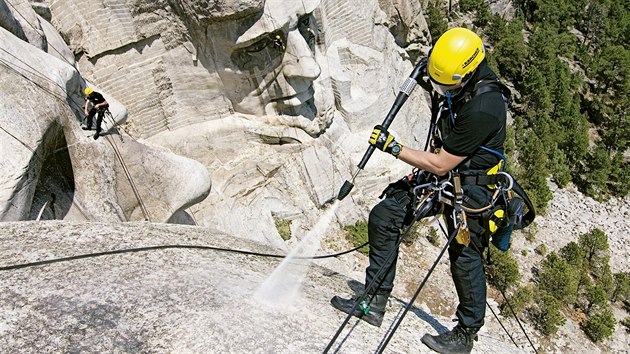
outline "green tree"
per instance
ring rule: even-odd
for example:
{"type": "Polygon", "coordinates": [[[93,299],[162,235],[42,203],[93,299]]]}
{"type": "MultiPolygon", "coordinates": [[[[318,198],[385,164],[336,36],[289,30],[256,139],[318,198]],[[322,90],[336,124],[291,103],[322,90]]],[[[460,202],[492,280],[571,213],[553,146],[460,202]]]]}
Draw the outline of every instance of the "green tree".
{"type": "Polygon", "coordinates": [[[491,244],[489,248],[490,256],[492,260],[492,264],[488,266],[486,274],[487,273],[488,282],[504,292],[510,287],[516,284],[520,281],[521,275],[519,270],[518,263],[510,254],[509,252],[503,252],[497,249],[491,244]]]}
{"type": "Polygon", "coordinates": [[[598,228],[593,228],[590,232],[579,235],[579,245],[589,266],[592,270],[595,263],[602,261],[603,257],[606,257],[609,250],[608,238],[605,232],[598,228]]]}
{"type": "Polygon", "coordinates": [[[550,88],[548,87],[549,83],[545,72],[534,66],[531,66],[525,73],[523,88],[525,101],[527,102],[526,109],[529,112],[534,112],[529,118],[527,122],[530,126],[535,126],[538,121],[549,116],[553,110],[552,94],[550,88]]]}
{"type": "Polygon", "coordinates": [[[540,291],[535,297],[534,305],[530,309],[530,313],[534,322],[535,327],[542,333],[545,335],[552,335],[556,333],[560,327],[566,323],[566,319],[561,310],[562,304],[557,300],[555,296],[544,291],[540,291]]]}
{"type": "Polygon", "coordinates": [[[562,258],[570,265],[577,269],[581,269],[583,266],[583,261],[584,257],[581,248],[576,242],[572,241],[560,249],[559,253],[562,258]]]}
{"type": "Polygon", "coordinates": [[[630,301],[630,273],[619,272],[613,275],[615,283],[615,286],[611,296],[611,301],[615,302],[618,301],[630,301]]]}
{"type": "MultiPolygon", "coordinates": [[[[624,196],[630,194],[630,179],[629,162],[621,155],[630,148],[630,47],[630,3],[607,0],[515,0],[514,5],[519,11],[513,21],[491,18],[486,32],[493,46],[493,57],[501,74],[514,80],[521,101],[514,115],[524,120],[523,130],[517,131],[516,141],[519,150],[531,148],[532,141],[523,142],[531,130],[544,149],[546,170],[524,163],[521,168],[530,172],[519,180],[533,190],[536,205],[547,204],[542,181],[551,175],[560,187],[566,185],[571,178],[581,191],[599,200],[605,200],[609,195],[624,196]],[[594,127],[597,132],[596,140],[589,141],[589,129],[594,127]],[[575,28],[583,33],[568,31],[567,28],[575,28]],[[521,42],[528,50],[524,57],[521,42]],[[526,35],[521,31],[526,22],[526,35]],[[589,152],[589,144],[594,146],[589,152]],[[583,71],[588,79],[583,78],[583,71]]],[[[476,0],[466,0],[472,4],[476,0]]],[[[519,157],[529,158],[519,153],[519,157]]]]}
{"type": "Polygon", "coordinates": [[[582,160],[587,151],[589,143],[588,134],[589,125],[585,116],[581,112],[579,96],[577,92],[583,81],[583,78],[577,75],[572,75],[565,63],[558,61],[555,70],[556,74],[555,85],[551,90],[553,98],[554,107],[551,116],[551,120],[555,123],[554,127],[555,131],[553,135],[558,147],[566,158],[563,162],[567,164],[566,168],[570,168],[573,172],[575,165],[582,160]]]}
{"type": "Polygon", "coordinates": [[[555,84],[556,76],[556,70],[558,65],[564,65],[558,57],[561,55],[562,43],[562,39],[558,34],[557,30],[547,25],[535,26],[529,39],[529,57],[531,64],[530,68],[534,67],[545,75],[545,78],[550,85],[555,84]]]}
{"type": "Polygon", "coordinates": [[[584,267],[584,256],[580,247],[576,242],[572,241],[560,249],[559,253],[560,257],[566,261],[578,274],[578,286],[576,290],[576,297],[581,289],[587,288],[591,286],[592,282],[588,272],[581,271],[584,267]]]}
{"type": "Polygon", "coordinates": [[[493,56],[496,60],[501,75],[519,83],[523,80],[523,67],[528,55],[528,50],[522,34],[523,26],[523,21],[517,20],[508,22],[497,16],[488,29],[491,34],[491,40],[494,44],[493,52],[493,56]]]}
{"type": "Polygon", "coordinates": [[[500,310],[502,315],[510,317],[515,314],[517,315],[523,312],[528,303],[532,302],[534,292],[531,286],[519,286],[514,293],[505,300],[500,306],[500,310]]]}
{"type": "Polygon", "coordinates": [[[574,25],[575,19],[575,12],[573,2],[573,0],[535,0],[536,7],[533,16],[533,21],[540,23],[544,22],[546,25],[556,29],[563,29],[574,25]]]}
{"type": "Polygon", "coordinates": [[[577,271],[555,252],[551,252],[543,261],[539,275],[540,281],[539,287],[547,293],[553,296],[562,304],[566,305],[575,302],[579,278],[579,271],[577,271]]]}
{"type": "Polygon", "coordinates": [[[477,26],[483,26],[487,25],[491,18],[490,8],[486,0],[459,0],[459,9],[463,12],[468,12],[472,11],[476,12],[474,19],[474,24],[477,26]]]}
{"type": "Polygon", "coordinates": [[[518,142],[520,149],[519,161],[525,174],[519,175],[517,179],[521,182],[522,187],[526,190],[536,209],[540,213],[544,213],[548,201],[552,199],[552,194],[546,182],[546,177],[548,174],[546,149],[536,134],[531,131],[527,131],[524,136],[524,140],[518,142]]]}
{"type": "Polygon", "coordinates": [[[514,6],[518,9],[519,9],[521,13],[527,21],[532,21],[533,19],[533,15],[536,8],[536,0],[513,0],[514,6]]]}
{"type": "Polygon", "coordinates": [[[615,45],[604,46],[599,54],[596,64],[593,68],[593,78],[597,81],[600,88],[600,92],[609,92],[610,89],[614,93],[624,93],[630,77],[630,52],[622,45],[615,45]]]}
{"type": "Polygon", "coordinates": [[[608,304],[608,295],[603,287],[595,285],[588,288],[585,295],[586,303],[585,312],[590,315],[593,306],[602,307],[608,304]]]}
{"type": "Polygon", "coordinates": [[[572,172],[567,158],[565,154],[562,150],[558,149],[554,149],[551,151],[550,162],[550,169],[552,172],[554,180],[559,187],[562,188],[566,187],[568,183],[572,181],[572,172]]]}
{"type": "Polygon", "coordinates": [[[590,276],[589,272],[585,271],[581,271],[579,275],[578,288],[578,292],[576,295],[580,296],[580,291],[584,289],[588,289],[593,286],[593,281],[591,277],[590,276]]]}
{"type": "Polygon", "coordinates": [[[624,197],[630,194],[630,162],[625,161],[624,154],[618,152],[613,157],[611,169],[609,177],[609,190],[615,195],[624,197]]]}
{"type": "Polygon", "coordinates": [[[616,285],[614,277],[612,272],[608,264],[608,258],[605,258],[605,265],[603,262],[601,267],[598,267],[594,274],[596,278],[595,284],[596,284],[604,289],[611,299],[616,285]]]}
{"type": "Polygon", "coordinates": [[[465,12],[468,11],[474,11],[481,7],[488,6],[488,4],[483,0],[460,0],[459,2],[459,6],[460,10],[465,12]]]}
{"type": "Polygon", "coordinates": [[[603,146],[597,146],[588,153],[580,170],[581,179],[576,183],[581,191],[597,200],[602,201],[608,197],[608,190],[607,186],[608,182],[608,175],[612,165],[609,153],[603,146]]]}
{"type": "Polygon", "coordinates": [[[597,83],[593,90],[596,96],[596,100],[593,106],[596,110],[592,116],[597,128],[601,142],[609,153],[626,151],[630,146],[630,113],[628,109],[630,90],[630,52],[624,43],[604,47],[592,63],[589,74],[597,83]]]}
{"type": "Polygon", "coordinates": [[[609,43],[621,44],[630,41],[630,10],[627,1],[608,1],[609,6],[608,17],[606,23],[606,32],[602,39],[604,40],[604,44],[609,43]]]}
{"type": "Polygon", "coordinates": [[[584,35],[582,45],[586,46],[587,52],[592,50],[595,47],[599,46],[600,42],[599,38],[600,38],[606,35],[604,34],[606,21],[608,17],[609,0],[586,0],[582,6],[585,10],[577,23],[577,27],[584,35]]]}
{"type": "Polygon", "coordinates": [[[432,44],[435,44],[440,35],[444,33],[448,29],[448,25],[447,18],[445,12],[441,11],[439,4],[441,3],[440,1],[430,0],[427,7],[425,17],[429,31],[431,35],[432,40],[432,44]]]}
{"type": "Polygon", "coordinates": [[[612,336],[613,332],[616,322],[614,315],[608,306],[604,309],[598,311],[592,315],[588,315],[587,321],[584,327],[584,330],[587,335],[592,341],[597,342],[612,336]]]}

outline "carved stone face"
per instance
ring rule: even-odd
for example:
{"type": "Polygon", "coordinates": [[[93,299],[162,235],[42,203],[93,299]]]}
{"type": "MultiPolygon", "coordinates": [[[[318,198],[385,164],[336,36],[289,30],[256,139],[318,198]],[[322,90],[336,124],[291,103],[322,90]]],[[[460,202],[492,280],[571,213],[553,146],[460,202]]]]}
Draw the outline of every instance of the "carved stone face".
{"type": "Polygon", "coordinates": [[[267,0],[262,14],[243,20],[226,22],[210,25],[207,29],[207,34],[211,41],[218,72],[227,94],[236,112],[258,115],[300,115],[311,119],[316,117],[317,111],[315,107],[313,82],[320,74],[321,70],[314,57],[317,34],[317,27],[312,12],[319,4],[319,0],[288,1],[284,0],[267,0]]]}

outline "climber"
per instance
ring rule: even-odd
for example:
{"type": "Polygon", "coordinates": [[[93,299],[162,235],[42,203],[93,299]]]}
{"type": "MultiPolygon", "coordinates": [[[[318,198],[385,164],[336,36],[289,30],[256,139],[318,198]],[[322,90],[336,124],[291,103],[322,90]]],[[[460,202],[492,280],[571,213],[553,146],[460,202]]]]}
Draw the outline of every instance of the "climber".
{"type": "Polygon", "coordinates": [[[286,47],[280,35],[276,34],[273,38],[273,42],[275,46],[283,51],[287,50],[286,49],[286,47]]]}
{"type": "Polygon", "coordinates": [[[101,130],[101,126],[105,113],[109,107],[109,104],[103,96],[103,95],[89,87],[88,87],[83,91],[86,98],[84,106],[84,111],[86,123],[81,129],[87,130],[91,130],[94,115],[98,113],[97,117],[96,126],[96,132],[93,137],[96,140],[100,136],[101,130]],[[88,111],[89,103],[92,107],[88,111]]]}
{"type": "MultiPolygon", "coordinates": [[[[435,97],[439,97],[440,110],[437,116],[437,134],[432,138],[431,151],[420,151],[401,144],[385,129],[377,124],[368,142],[377,148],[418,169],[439,176],[468,171],[480,171],[484,173],[501,163],[504,149],[507,109],[504,94],[501,89],[485,89],[482,94],[478,94],[480,85],[499,87],[497,77],[488,66],[482,40],[476,33],[464,28],[452,28],[442,35],[429,53],[426,69],[435,97]]],[[[369,264],[366,270],[366,285],[373,283],[354,315],[375,326],[381,325],[395,278],[398,240],[411,212],[410,186],[400,181],[389,185],[384,193],[386,197],[371,210],[368,223],[369,255],[369,264]],[[381,267],[389,270],[379,279],[372,282],[381,267]],[[393,260],[385,264],[391,251],[395,253],[393,260]]],[[[451,331],[434,336],[425,333],[421,341],[435,351],[445,353],[469,353],[484,322],[486,299],[486,283],[481,254],[486,245],[479,232],[483,227],[478,217],[468,216],[466,225],[470,226],[466,231],[471,236],[467,242],[455,237],[448,247],[451,273],[459,300],[456,313],[458,323],[451,331]]],[[[479,205],[487,205],[492,197],[492,190],[485,185],[472,183],[462,187],[465,198],[474,200],[479,205]]],[[[359,296],[347,299],[335,295],[331,300],[332,306],[346,313],[351,312],[359,296]]],[[[443,211],[450,235],[461,223],[452,209],[443,211]]]]}

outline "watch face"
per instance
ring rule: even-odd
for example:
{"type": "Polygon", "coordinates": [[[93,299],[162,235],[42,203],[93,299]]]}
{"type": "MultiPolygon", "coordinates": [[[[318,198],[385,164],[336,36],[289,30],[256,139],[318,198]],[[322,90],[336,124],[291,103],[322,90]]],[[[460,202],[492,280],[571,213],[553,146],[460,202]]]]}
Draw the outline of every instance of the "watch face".
{"type": "Polygon", "coordinates": [[[394,155],[398,155],[401,151],[401,147],[400,145],[396,145],[392,147],[392,154],[394,155]]]}

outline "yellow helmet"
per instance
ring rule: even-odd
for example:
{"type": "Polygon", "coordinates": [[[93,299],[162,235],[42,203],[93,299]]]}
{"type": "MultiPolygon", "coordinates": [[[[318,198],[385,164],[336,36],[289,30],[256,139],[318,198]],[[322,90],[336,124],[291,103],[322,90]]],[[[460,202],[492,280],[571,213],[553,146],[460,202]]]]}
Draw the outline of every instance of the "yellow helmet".
{"type": "Polygon", "coordinates": [[[485,50],[481,38],[474,32],[465,28],[454,28],[445,32],[436,42],[430,53],[428,61],[428,73],[434,88],[439,93],[444,95],[448,92],[455,94],[456,90],[464,86],[470,78],[470,75],[474,72],[485,57],[485,50]]]}
{"type": "Polygon", "coordinates": [[[90,94],[94,92],[92,88],[88,87],[86,89],[85,87],[84,94],[85,96],[89,96],[90,94]]]}

